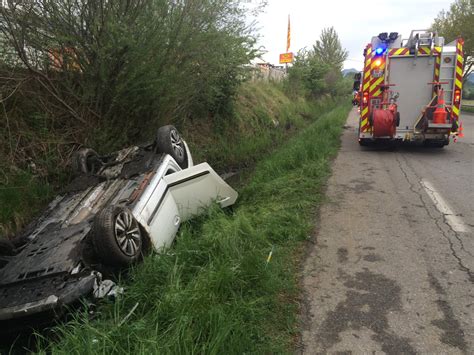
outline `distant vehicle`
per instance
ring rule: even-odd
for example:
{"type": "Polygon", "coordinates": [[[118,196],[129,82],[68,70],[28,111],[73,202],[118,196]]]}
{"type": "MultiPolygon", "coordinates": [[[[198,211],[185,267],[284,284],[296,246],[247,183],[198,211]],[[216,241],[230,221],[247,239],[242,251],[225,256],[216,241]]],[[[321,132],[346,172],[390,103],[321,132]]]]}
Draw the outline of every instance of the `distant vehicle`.
{"type": "Polygon", "coordinates": [[[353,106],[360,106],[361,86],[361,79],[362,73],[359,72],[354,74],[353,92],[353,96],[352,101],[353,106]]]}
{"type": "Polygon", "coordinates": [[[164,126],[158,130],[156,142],[141,146],[133,146],[106,156],[100,156],[91,149],[80,149],[73,158],[73,167],[79,174],[62,194],[54,199],[43,214],[10,242],[3,238],[0,247],[0,322],[2,330],[11,330],[17,327],[29,326],[30,320],[47,319],[52,313],[57,314],[63,311],[65,305],[70,305],[101,287],[102,274],[111,273],[139,261],[151,249],[158,251],[171,245],[181,223],[201,212],[214,201],[224,208],[235,203],[238,193],[224,182],[207,163],[195,165],[187,145],[173,126],[164,126]]]}
{"type": "Polygon", "coordinates": [[[362,75],[359,132],[358,137],[360,145],[368,145],[378,141],[404,141],[421,142],[433,147],[443,147],[448,144],[451,136],[456,136],[460,129],[459,117],[461,102],[463,63],[463,40],[459,38],[449,44],[444,44],[444,38],[429,30],[411,31],[410,37],[404,41],[398,33],[381,33],[373,38],[364,51],[364,70],[362,75]]]}

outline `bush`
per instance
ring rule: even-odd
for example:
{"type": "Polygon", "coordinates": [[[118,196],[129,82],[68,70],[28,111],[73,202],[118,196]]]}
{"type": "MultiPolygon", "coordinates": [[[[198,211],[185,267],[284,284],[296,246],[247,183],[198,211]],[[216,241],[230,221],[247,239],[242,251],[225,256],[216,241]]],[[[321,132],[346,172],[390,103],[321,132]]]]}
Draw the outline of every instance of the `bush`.
{"type": "MultiPolygon", "coordinates": [[[[36,133],[34,117],[43,117],[42,124],[52,136],[58,136],[71,143],[93,145],[106,150],[151,136],[150,127],[172,122],[181,126],[188,117],[207,117],[207,113],[218,114],[230,111],[232,99],[243,75],[244,66],[254,55],[252,30],[245,22],[247,3],[232,0],[179,2],[162,0],[138,1],[36,0],[28,2],[9,2],[9,7],[0,9],[0,27],[4,49],[0,54],[2,61],[0,91],[3,97],[10,97],[5,104],[5,114],[1,116],[0,125],[2,133],[7,131],[7,114],[20,121],[18,127],[10,125],[11,137],[17,137],[27,130],[36,133]]],[[[12,144],[19,147],[15,153],[28,144],[23,141],[16,141],[12,144]]],[[[16,157],[18,161],[26,159],[24,155],[16,157]]]]}

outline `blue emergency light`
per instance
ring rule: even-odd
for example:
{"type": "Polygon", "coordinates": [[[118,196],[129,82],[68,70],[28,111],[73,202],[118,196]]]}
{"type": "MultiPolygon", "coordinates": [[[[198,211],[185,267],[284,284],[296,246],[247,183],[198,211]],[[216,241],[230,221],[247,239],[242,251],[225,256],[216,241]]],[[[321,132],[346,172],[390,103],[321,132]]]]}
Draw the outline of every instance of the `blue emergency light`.
{"type": "Polygon", "coordinates": [[[376,49],[375,52],[378,56],[379,55],[383,53],[384,52],[384,48],[379,47],[379,48],[376,49]]]}

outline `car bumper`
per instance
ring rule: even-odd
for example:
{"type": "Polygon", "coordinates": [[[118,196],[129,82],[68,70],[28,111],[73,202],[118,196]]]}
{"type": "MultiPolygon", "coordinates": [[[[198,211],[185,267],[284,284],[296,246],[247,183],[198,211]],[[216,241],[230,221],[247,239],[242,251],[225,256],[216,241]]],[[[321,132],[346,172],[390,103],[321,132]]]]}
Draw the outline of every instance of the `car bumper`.
{"type": "MultiPolygon", "coordinates": [[[[43,313],[47,313],[51,311],[61,313],[62,307],[73,303],[92,292],[97,276],[93,274],[67,279],[62,283],[58,283],[56,279],[50,278],[37,280],[24,284],[8,286],[1,289],[2,299],[0,311],[0,323],[7,322],[13,320],[19,320],[33,316],[39,316],[43,313]],[[40,296],[35,297],[31,294],[40,296]]],[[[24,324],[24,327],[28,327],[32,324],[24,324]]],[[[9,331],[8,327],[0,327],[9,331]]]]}

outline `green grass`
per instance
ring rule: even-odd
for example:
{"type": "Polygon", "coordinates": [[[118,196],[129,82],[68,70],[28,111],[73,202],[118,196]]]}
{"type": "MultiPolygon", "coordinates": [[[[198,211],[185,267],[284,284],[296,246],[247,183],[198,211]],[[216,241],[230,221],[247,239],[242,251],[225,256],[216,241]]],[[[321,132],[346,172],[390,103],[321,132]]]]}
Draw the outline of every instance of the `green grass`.
{"type": "Polygon", "coordinates": [[[319,115],[313,111],[312,118],[316,121],[259,162],[248,184],[241,189],[238,203],[231,212],[213,208],[204,216],[187,224],[181,229],[174,246],[165,253],[148,257],[134,269],[125,285],[125,295],[114,303],[101,303],[94,319],[80,314],[72,321],[53,330],[59,340],[55,342],[42,341],[41,346],[44,352],[75,354],[150,353],[176,354],[189,353],[226,354],[292,352],[293,342],[298,333],[297,321],[299,293],[297,275],[299,254],[313,227],[315,210],[322,198],[324,184],[330,171],[330,160],[337,152],[342,125],[351,107],[343,105],[327,113],[319,115]],[[121,323],[136,304],[136,309],[125,322],[121,323]],[[268,264],[267,257],[273,249],[273,256],[268,264]]]}
{"type": "MultiPolygon", "coordinates": [[[[274,83],[258,82],[252,83],[248,82],[243,84],[235,101],[234,115],[228,119],[215,122],[211,119],[207,120],[196,120],[196,124],[189,122],[182,128],[183,134],[190,146],[195,162],[207,161],[219,172],[237,168],[253,166],[260,156],[271,151],[299,129],[307,125],[311,111],[326,112],[337,105],[334,100],[328,99],[310,104],[305,99],[290,100],[279,85],[274,83]]],[[[64,158],[53,154],[57,151],[50,147],[34,162],[45,172],[43,177],[34,176],[25,165],[16,166],[0,153],[0,187],[0,237],[13,235],[23,228],[46,204],[68,180],[69,168],[65,166],[64,158]]],[[[50,137],[51,133],[44,130],[44,126],[37,126],[38,138],[33,131],[28,131],[29,138],[33,141],[63,141],[65,137],[50,137]]],[[[96,146],[96,151],[104,151],[102,147],[96,146]]]]}
{"type": "Polygon", "coordinates": [[[253,166],[260,156],[273,150],[298,130],[308,125],[313,112],[325,113],[337,105],[335,100],[327,98],[312,103],[302,98],[291,100],[285,95],[282,87],[276,83],[262,82],[248,82],[241,86],[239,93],[235,101],[233,118],[227,120],[214,122],[210,121],[206,122],[199,121],[195,124],[192,123],[183,128],[183,134],[191,148],[195,161],[208,161],[216,171],[220,171],[247,166],[253,166]]]}
{"type": "Polygon", "coordinates": [[[461,110],[463,112],[474,113],[474,100],[467,100],[463,99],[462,101],[461,110]],[[467,107],[468,106],[470,107],[467,107]]]}
{"type": "Polygon", "coordinates": [[[53,190],[50,185],[39,179],[34,177],[30,172],[23,170],[9,171],[7,175],[3,169],[4,175],[0,183],[0,238],[12,234],[24,225],[32,216],[36,214],[45,203],[51,199],[53,190]]]}

